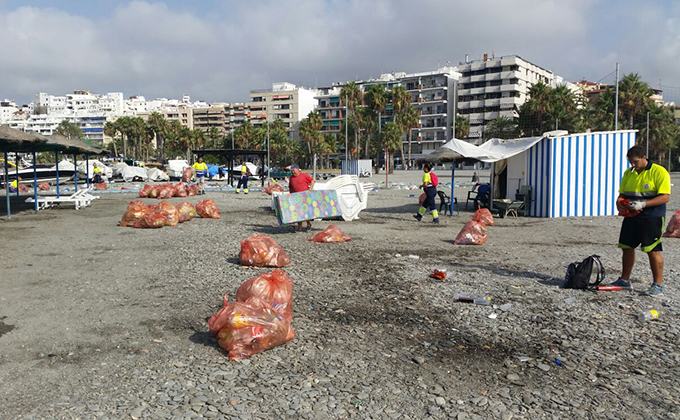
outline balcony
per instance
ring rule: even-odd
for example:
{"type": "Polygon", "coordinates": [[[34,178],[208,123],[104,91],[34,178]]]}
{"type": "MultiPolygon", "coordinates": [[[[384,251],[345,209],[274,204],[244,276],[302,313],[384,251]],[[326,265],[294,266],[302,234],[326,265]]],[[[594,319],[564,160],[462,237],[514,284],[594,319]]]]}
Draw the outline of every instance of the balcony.
{"type": "Polygon", "coordinates": [[[484,118],[486,121],[491,120],[492,120],[499,117],[500,115],[501,114],[497,111],[493,111],[495,112],[485,112],[484,114],[484,118]]]}
{"type": "Polygon", "coordinates": [[[501,100],[499,99],[486,99],[484,102],[484,106],[486,107],[499,106],[501,102],[501,100]]]}
{"type": "Polygon", "coordinates": [[[504,71],[506,72],[502,72],[501,75],[502,79],[510,79],[514,78],[519,79],[521,76],[521,72],[519,71],[504,71]]]}
{"type": "Polygon", "coordinates": [[[501,92],[510,91],[516,91],[517,89],[517,85],[515,84],[504,84],[499,87],[501,92]]]}
{"type": "Polygon", "coordinates": [[[484,74],[480,75],[476,75],[472,76],[471,75],[470,82],[481,82],[485,80],[486,75],[484,74]]]}
{"type": "Polygon", "coordinates": [[[484,100],[475,100],[469,102],[470,106],[468,107],[473,108],[479,108],[484,106],[484,100]]]}
{"type": "Polygon", "coordinates": [[[480,87],[482,88],[474,88],[469,90],[469,94],[472,95],[484,94],[486,92],[486,88],[484,87],[480,87]]]}

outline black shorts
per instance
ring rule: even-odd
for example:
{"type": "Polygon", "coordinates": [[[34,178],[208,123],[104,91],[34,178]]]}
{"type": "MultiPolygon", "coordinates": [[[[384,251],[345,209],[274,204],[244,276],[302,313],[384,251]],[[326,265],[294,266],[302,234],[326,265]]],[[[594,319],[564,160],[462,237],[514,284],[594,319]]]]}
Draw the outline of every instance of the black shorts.
{"type": "Polygon", "coordinates": [[[657,217],[645,218],[633,217],[631,218],[625,218],[621,228],[618,247],[622,249],[633,249],[640,245],[643,252],[651,252],[662,251],[661,239],[664,226],[664,217],[657,217]]]}

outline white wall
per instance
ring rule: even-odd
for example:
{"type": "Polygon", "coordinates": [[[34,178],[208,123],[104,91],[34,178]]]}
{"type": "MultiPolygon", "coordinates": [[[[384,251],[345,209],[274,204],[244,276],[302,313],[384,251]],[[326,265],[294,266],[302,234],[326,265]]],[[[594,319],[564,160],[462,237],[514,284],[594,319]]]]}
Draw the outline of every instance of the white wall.
{"type": "Polygon", "coordinates": [[[515,195],[519,187],[526,184],[527,153],[524,152],[507,159],[507,190],[504,198],[515,199],[515,195]]]}

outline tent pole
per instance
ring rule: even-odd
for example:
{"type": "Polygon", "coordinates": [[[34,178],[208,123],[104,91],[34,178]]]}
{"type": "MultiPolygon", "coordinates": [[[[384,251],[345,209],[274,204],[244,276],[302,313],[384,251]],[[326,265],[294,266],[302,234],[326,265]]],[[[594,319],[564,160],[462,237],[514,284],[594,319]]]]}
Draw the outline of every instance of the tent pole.
{"type": "Polygon", "coordinates": [[[17,187],[16,194],[18,198],[19,196],[19,158],[18,153],[15,152],[15,165],[16,173],[17,187]]]}
{"type": "Polygon", "coordinates": [[[89,168],[89,154],[86,153],[86,185],[88,189],[90,187],[89,168]]]}
{"type": "Polygon", "coordinates": [[[451,189],[451,196],[450,207],[451,205],[450,212],[450,217],[454,216],[453,215],[454,207],[454,194],[455,168],[455,161],[452,161],[452,168],[451,189]]]}
{"type": "MultiPolygon", "coordinates": [[[[11,218],[10,201],[9,183],[8,172],[8,156],[7,152],[4,152],[4,168],[6,197],[7,213],[7,218],[9,219],[11,218]]],[[[18,181],[17,183],[17,188],[18,186],[18,181]]]]}
{"type": "Polygon", "coordinates": [[[34,211],[38,213],[38,205],[37,192],[38,188],[37,183],[37,165],[36,152],[33,152],[33,166],[34,190],[34,211]]]}
{"type": "Polygon", "coordinates": [[[77,156],[74,152],[73,158],[74,156],[74,172],[75,188],[75,192],[79,191],[78,190],[78,177],[77,160],[77,156]]]}
{"type": "Polygon", "coordinates": [[[58,160],[58,151],[55,151],[56,174],[56,190],[57,198],[61,197],[60,196],[59,176],[59,172],[58,165],[59,161],[58,160]]]}

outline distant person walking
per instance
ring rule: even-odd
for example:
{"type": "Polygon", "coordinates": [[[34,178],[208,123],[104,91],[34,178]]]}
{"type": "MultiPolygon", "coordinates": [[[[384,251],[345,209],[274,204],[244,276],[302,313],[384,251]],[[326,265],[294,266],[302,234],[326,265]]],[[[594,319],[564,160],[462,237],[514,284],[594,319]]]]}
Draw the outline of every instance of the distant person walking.
{"type": "Polygon", "coordinates": [[[246,164],[245,162],[246,161],[242,162],[240,170],[241,174],[237,186],[236,193],[240,193],[240,190],[242,186],[244,189],[244,193],[248,195],[248,183],[249,177],[251,173],[246,164]]]}
{"type": "Polygon", "coordinates": [[[207,165],[203,162],[203,158],[199,157],[197,162],[193,163],[192,167],[195,171],[197,180],[197,184],[199,188],[199,194],[205,194],[205,178],[208,173],[208,169],[207,165]]]}
{"type": "Polygon", "coordinates": [[[93,163],[93,181],[95,184],[99,184],[103,183],[102,174],[102,170],[98,167],[97,163],[93,163]]]}
{"type": "MultiPolygon", "coordinates": [[[[302,172],[297,164],[290,165],[292,175],[289,180],[289,191],[292,193],[307,191],[312,191],[315,181],[311,176],[307,174],[302,172]]],[[[311,220],[307,220],[307,230],[311,230],[312,224],[311,220]]],[[[298,226],[297,231],[300,232],[302,231],[302,222],[298,222],[298,226]]]]}
{"type": "Polygon", "coordinates": [[[437,196],[438,177],[432,171],[432,165],[429,163],[425,163],[423,167],[423,175],[421,188],[425,191],[426,197],[418,211],[418,213],[412,216],[420,222],[428,210],[431,211],[433,218],[433,223],[439,223],[438,211],[436,209],[435,197],[437,196]]]}
{"type": "MultiPolygon", "coordinates": [[[[627,157],[632,168],[626,169],[623,175],[619,191],[619,198],[628,199],[631,203],[626,207],[631,211],[639,213],[631,217],[625,217],[621,227],[618,247],[623,250],[621,276],[612,284],[632,291],[632,285],[630,278],[635,261],[635,249],[639,244],[643,252],[647,253],[653,277],[653,282],[650,288],[646,293],[650,295],[660,295],[664,292],[662,284],[664,263],[661,240],[665,222],[666,205],[669,201],[671,190],[670,176],[666,169],[649,161],[642,146],[637,145],[628,150],[627,157]]],[[[617,205],[621,211],[623,205],[617,199],[617,205]]]]}

